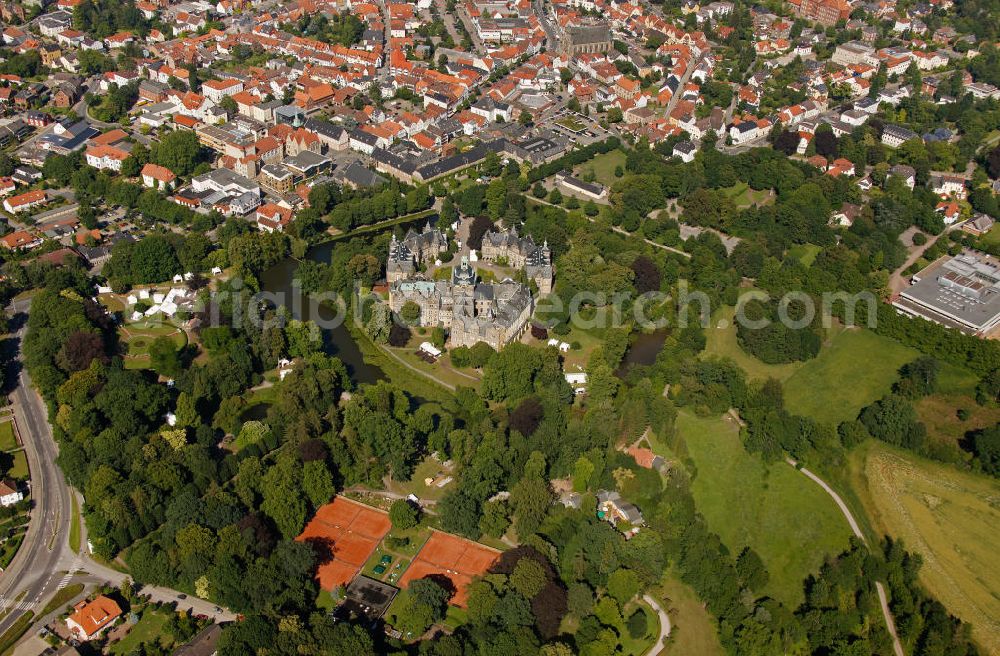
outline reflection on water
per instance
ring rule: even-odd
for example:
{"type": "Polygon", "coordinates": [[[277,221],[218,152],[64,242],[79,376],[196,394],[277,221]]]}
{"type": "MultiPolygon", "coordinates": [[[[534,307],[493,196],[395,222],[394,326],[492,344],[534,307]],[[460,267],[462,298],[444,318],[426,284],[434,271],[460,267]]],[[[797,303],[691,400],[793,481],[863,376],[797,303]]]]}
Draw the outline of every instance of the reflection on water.
{"type": "MultiPolygon", "coordinates": [[[[345,325],[341,324],[332,329],[324,330],[324,338],[328,351],[342,360],[347,367],[355,384],[373,383],[386,377],[380,368],[365,362],[361,351],[345,325]]],[[[274,293],[282,300],[295,319],[309,318],[311,306],[308,297],[296,289],[292,284],[299,262],[292,258],[287,258],[261,275],[261,286],[263,291],[274,293]],[[298,299],[293,303],[293,295],[297,295],[298,299]]],[[[317,246],[309,251],[306,256],[310,260],[328,264],[334,243],[325,243],[317,246]]],[[[335,312],[321,304],[316,310],[317,315],[322,319],[330,320],[335,316],[335,312]]]]}

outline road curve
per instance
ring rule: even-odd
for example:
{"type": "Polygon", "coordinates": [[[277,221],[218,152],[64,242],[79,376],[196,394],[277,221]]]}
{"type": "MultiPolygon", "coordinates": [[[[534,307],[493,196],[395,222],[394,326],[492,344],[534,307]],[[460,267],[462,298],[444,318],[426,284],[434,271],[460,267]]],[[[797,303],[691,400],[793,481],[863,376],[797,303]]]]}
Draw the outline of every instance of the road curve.
{"type": "MultiPolygon", "coordinates": [[[[41,398],[32,387],[30,376],[22,366],[17,387],[10,396],[13,403],[14,415],[29,465],[32,498],[34,502],[25,538],[10,566],[0,576],[0,609],[14,607],[0,623],[0,635],[23,615],[58,589],[61,558],[68,549],[68,535],[72,511],[69,488],[56,462],[58,452],[51,434],[46,408],[41,398]],[[20,602],[13,603],[20,596],[20,602]]],[[[25,311],[30,300],[22,300],[12,306],[15,311],[25,311]]],[[[23,325],[17,334],[18,339],[22,339],[27,328],[23,325]]]]}
{"type": "MultiPolygon", "coordinates": [[[[857,522],[846,504],[837,492],[830,487],[826,482],[804,467],[800,467],[794,459],[786,458],[787,463],[798,470],[822,488],[835,502],[848,522],[854,535],[866,545],[868,543],[857,522]]],[[[887,596],[883,584],[876,580],[875,584],[885,622],[892,639],[895,656],[906,656],[899,638],[894,619],[888,604],[887,596]]]]}
{"type": "Polygon", "coordinates": [[[656,600],[650,594],[645,594],[642,600],[652,607],[658,614],[660,623],[660,633],[657,642],[646,652],[646,656],[655,656],[663,651],[672,629],[671,623],[668,614],[656,600]]]}

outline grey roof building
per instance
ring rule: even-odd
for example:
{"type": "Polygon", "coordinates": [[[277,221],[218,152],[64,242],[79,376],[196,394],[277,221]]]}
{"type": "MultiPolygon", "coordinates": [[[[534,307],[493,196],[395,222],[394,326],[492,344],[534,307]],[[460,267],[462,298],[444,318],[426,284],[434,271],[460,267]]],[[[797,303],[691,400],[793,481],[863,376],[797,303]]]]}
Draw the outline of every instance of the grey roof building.
{"type": "Polygon", "coordinates": [[[973,252],[968,252],[932,265],[912,277],[913,285],[902,291],[893,304],[900,312],[912,316],[918,316],[972,335],[985,336],[992,332],[1000,323],[1000,262],[990,256],[973,252]]]}

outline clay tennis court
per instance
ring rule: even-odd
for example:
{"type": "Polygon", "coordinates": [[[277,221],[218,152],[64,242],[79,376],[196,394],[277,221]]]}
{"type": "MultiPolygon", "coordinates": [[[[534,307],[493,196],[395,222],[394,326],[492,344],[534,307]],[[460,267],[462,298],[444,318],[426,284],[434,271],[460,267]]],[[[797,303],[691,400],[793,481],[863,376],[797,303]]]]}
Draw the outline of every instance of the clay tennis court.
{"type": "Polygon", "coordinates": [[[336,497],[332,502],[321,507],[297,539],[299,541],[324,541],[330,544],[332,557],[318,567],[316,577],[324,590],[330,591],[341,585],[346,585],[356,576],[381,540],[390,531],[391,524],[387,515],[380,511],[342,497],[336,497]]]}
{"type": "Polygon", "coordinates": [[[463,608],[467,607],[467,588],[474,578],[486,572],[499,556],[500,552],[475,542],[449,534],[433,531],[430,537],[414,559],[398,583],[404,588],[412,581],[433,576],[442,576],[448,578],[454,586],[456,591],[449,603],[463,608]]]}

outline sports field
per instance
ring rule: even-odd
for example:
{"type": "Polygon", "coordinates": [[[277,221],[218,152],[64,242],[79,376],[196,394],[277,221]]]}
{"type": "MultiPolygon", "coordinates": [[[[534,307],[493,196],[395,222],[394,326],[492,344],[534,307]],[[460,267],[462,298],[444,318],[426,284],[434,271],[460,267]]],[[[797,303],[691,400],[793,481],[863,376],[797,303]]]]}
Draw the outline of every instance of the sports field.
{"type": "Polygon", "coordinates": [[[945,605],[949,611],[972,625],[974,637],[984,648],[983,653],[1000,654],[1000,553],[997,549],[997,528],[1000,524],[1000,482],[985,476],[959,471],[955,467],[930,461],[873,440],[851,452],[849,463],[852,483],[877,531],[902,540],[907,549],[918,553],[924,558],[919,577],[930,593],[945,605]]]}
{"type": "Polygon", "coordinates": [[[738,426],[728,418],[701,418],[681,409],[677,419],[677,428],[696,469],[692,489],[698,510],[704,515],[711,530],[717,533],[735,555],[748,545],[759,554],[771,575],[766,592],[794,608],[803,600],[803,579],[818,570],[825,557],[839,553],[847,547],[850,531],[835,504],[823,490],[784,463],[764,464],[758,455],[747,453],[740,440],[738,426]]]}
{"type": "Polygon", "coordinates": [[[331,591],[342,585],[347,585],[361,569],[379,543],[392,527],[386,513],[342,497],[336,497],[332,502],[321,507],[296,540],[313,543],[318,547],[326,548],[330,551],[319,565],[316,577],[323,590],[331,591]]]}
{"type": "Polygon", "coordinates": [[[476,542],[438,531],[434,531],[412,562],[400,580],[400,587],[406,588],[410,582],[430,576],[442,576],[448,578],[455,587],[455,593],[449,603],[465,609],[467,600],[466,588],[474,578],[486,572],[498,558],[500,552],[476,542]]]}

